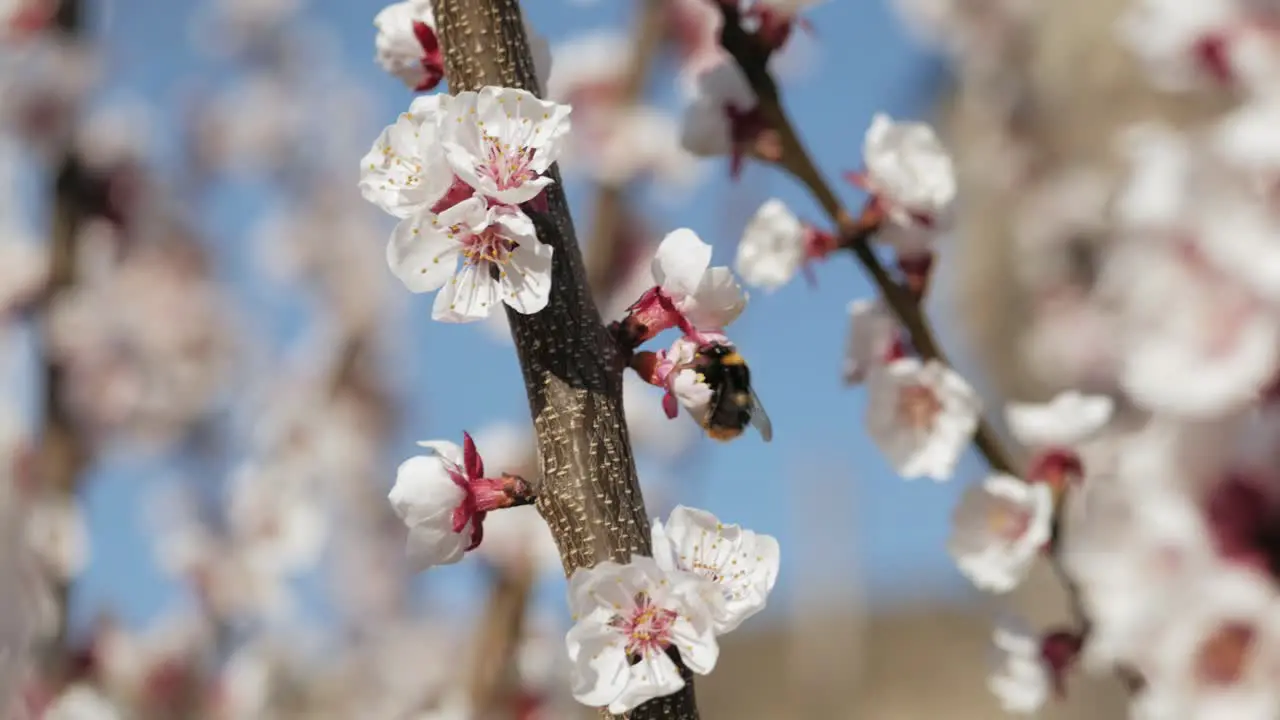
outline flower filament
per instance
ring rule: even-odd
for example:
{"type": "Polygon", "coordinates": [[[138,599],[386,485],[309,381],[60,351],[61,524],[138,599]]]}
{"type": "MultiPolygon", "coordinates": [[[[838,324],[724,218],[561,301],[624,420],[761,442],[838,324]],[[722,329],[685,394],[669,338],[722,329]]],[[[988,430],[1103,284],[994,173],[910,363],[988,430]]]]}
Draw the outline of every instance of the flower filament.
{"type": "Polygon", "coordinates": [[[485,133],[482,136],[486,151],[485,160],[477,169],[478,174],[494,182],[497,190],[507,190],[519,187],[536,179],[539,174],[530,167],[537,149],[502,142],[495,136],[485,133]]]}
{"type": "Polygon", "coordinates": [[[610,624],[624,635],[627,641],[626,648],[627,655],[636,661],[645,656],[663,652],[672,645],[672,627],[679,615],[674,611],[656,606],[646,592],[641,592],[635,596],[635,606],[627,616],[618,615],[613,618],[610,624]]]}

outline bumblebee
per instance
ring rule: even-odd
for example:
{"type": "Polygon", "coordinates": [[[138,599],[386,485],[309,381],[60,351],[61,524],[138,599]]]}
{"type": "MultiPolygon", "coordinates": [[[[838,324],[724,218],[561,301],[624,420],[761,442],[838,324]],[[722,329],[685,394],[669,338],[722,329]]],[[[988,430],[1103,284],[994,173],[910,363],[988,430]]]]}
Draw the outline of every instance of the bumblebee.
{"type": "Polygon", "coordinates": [[[740,437],[748,424],[754,426],[766,443],[772,439],[772,425],[751,384],[750,371],[744,359],[732,344],[712,342],[700,347],[690,365],[699,375],[699,379],[711,388],[713,394],[707,411],[701,423],[706,433],[714,439],[727,442],[740,437]]]}

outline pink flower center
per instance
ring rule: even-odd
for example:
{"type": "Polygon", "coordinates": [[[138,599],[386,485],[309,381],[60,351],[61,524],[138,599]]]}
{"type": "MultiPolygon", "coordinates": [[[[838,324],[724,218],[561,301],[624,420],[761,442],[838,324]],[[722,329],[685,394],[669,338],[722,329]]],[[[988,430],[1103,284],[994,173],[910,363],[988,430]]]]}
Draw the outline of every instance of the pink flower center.
{"type": "Polygon", "coordinates": [[[536,151],[532,148],[503,143],[495,136],[484,134],[483,138],[487,151],[485,161],[478,169],[480,175],[494,182],[497,190],[507,190],[519,187],[536,179],[539,174],[530,167],[536,151]]]}
{"type": "Polygon", "coordinates": [[[926,386],[915,384],[903,387],[899,392],[897,407],[898,418],[910,428],[916,431],[926,433],[932,431],[938,416],[943,409],[943,405],[934,390],[926,386]]]}
{"type": "MultiPolygon", "coordinates": [[[[462,241],[462,255],[465,263],[472,266],[487,263],[506,265],[515,247],[515,243],[508,239],[501,236],[492,228],[487,228],[481,232],[466,235],[462,241]]],[[[464,235],[467,231],[460,226],[453,226],[450,230],[452,234],[464,235]]]]}
{"type": "Polygon", "coordinates": [[[621,631],[627,638],[626,650],[628,655],[635,658],[663,652],[672,644],[672,627],[679,613],[655,605],[646,593],[639,593],[636,597],[636,606],[628,616],[616,616],[611,623],[613,627],[621,631]]]}
{"type": "Polygon", "coordinates": [[[1205,639],[1197,651],[1195,659],[1195,672],[1198,680],[1206,685],[1215,686],[1232,685],[1239,681],[1243,675],[1255,644],[1257,635],[1253,626],[1240,622],[1232,622],[1223,625],[1205,639]]]}

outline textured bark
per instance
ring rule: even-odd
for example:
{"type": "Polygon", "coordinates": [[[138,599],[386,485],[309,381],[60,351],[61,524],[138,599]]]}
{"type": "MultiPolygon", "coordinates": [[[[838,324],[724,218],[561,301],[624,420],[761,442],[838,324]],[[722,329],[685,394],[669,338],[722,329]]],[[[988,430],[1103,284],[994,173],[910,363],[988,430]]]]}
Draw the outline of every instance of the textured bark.
{"type": "MultiPolygon", "coordinates": [[[[650,555],[650,528],[634,464],[622,404],[622,362],[602,322],[588,287],[582,257],[557,169],[550,174],[558,181],[547,190],[548,212],[531,214],[541,241],[554,247],[553,281],[550,302],[544,310],[531,316],[508,311],[537,435],[541,477],[537,507],[549,525],[559,549],[566,574],[605,560],[627,561],[632,554],[650,555]]],[[[433,0],[450,91],[455,93],[491,85],[521,88],[541,95],[517,0],[433,0]]],[[[686,671],[687,687],[680,693],[651,701],[629,714],[629,718],[698,718],[691,678],[686,671]]]]}

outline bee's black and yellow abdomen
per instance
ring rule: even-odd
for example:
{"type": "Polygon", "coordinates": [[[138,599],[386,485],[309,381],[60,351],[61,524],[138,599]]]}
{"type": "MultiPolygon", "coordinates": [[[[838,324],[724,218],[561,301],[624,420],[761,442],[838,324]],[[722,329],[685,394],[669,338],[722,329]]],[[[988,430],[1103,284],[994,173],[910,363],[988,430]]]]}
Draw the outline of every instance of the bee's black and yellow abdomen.
{"type": "Polygon", "coordinates": [[[750,372],[742,356],[732,349],[722,345],[715,345],[700,353],[696,366],[706,384],[712,389],[713,395],[704,427],[709,437],[722,441],[730,441],[740,436],[751,422],[753,405],[750,372]]]}
{"type": "Polygon", "coordinates": [[[728,442],[737,438],[743,434],[743,428],[720,427],[708,426],[705,429],[707,435],[712,439],[723,442],[728,442]]]}

